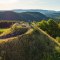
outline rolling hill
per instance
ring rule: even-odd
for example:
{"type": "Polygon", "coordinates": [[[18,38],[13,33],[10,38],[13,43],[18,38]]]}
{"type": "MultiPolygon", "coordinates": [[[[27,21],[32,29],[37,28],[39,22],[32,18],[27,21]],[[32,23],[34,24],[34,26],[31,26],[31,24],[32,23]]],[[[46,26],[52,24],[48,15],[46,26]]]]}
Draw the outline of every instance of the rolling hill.
{"type": "Polygon", "coordinates": [[[19,13],[11,11],[2,11],[4,12],[0,12],[0,20],[14,20],[25,21],[30,22],[35,21],[39,21],[44,19],[47,20],[49,18],[47,17],[41,13],[39,12],[25,12],[19,13]]]}
{"type": "Polygon", "coordinates": [[[18,20],[23,21],[21,20],[29,22],[34,21],[39,21],[45,19],[46,20],[50,18],[57,19],[55,20],[60,20],[60,11],[47,10],[37,9],[25,9],[27,10],[21,9],[14,9],[16,10],[6,11],[0,11],[0,20],[18,20]]]}
{"type": "MultiPolygon", "coordinates": [[[[36,26],[34,24],[31,28],[30,26],[30,29],[24,33],[20,35],[10,38],[4,39],[0,39],[0,59],[3,60],[60,60],[59,56],[60,56],[59,50],[60,51],[59,48],[60,50],[60,45],[55,39],[51,37],[45,32],[36,26]],[[57,47],[58,49],[58,50],[56,49],[57,47]]],[[[18,31],[17,32],[18,34],[18,31]]]]}
{"type": "Polygon", "coordinates": [[[18,13],[25,12],[39,12],[47,16],[48,17],[56,19],[60,19],[60,11],[49,10],[37,9],[25,9],[27,10],[21,9],[14,9],[16,10],[11,10],[18,13]]]}

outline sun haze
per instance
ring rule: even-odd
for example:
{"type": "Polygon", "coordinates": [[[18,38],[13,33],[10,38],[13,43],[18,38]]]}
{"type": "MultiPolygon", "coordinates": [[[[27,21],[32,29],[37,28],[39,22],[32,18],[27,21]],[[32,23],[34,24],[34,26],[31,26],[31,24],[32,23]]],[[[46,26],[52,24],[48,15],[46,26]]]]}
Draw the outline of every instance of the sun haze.
{"type": "Polygon", "coordinates": [[[6,10],[19,9],[42,9],[55,10],[60,10],[60,0],[0,0],[0,10],[6,10]]]}

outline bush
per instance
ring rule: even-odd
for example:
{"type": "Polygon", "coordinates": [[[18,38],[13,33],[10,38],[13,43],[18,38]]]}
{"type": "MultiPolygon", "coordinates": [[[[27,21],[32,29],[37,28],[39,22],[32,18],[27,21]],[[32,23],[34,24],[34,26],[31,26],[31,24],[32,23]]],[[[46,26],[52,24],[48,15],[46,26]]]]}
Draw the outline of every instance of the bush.
{"type": "Polygon", "coordinates": [[[56,37],[56,39],[60,44],[60,37],[56,37]]]}
{"type": "Polygon", "coordinates": [[[42,21],[38,23],[38,26],[45,31],[48,30],[48,25],[46,21],[44,20],[42,20],[42,21]]]}
{"type": "Polygon", "coordinates": [[[11,28],[11,32],[13,32],[20,29],[21,28],[23,27],[19,24],[17,23],[16,23],[12,25],[11,28]]]}
{"type": "Polygon", "coordinates": [[[48,21],[42,20],[42,21],[38,23],[38,25],[41,29],[45,31],[50,35],[55,38],[58,36],[60,36],[60,29],[58,25],[59,24],[54,21],[55,20],[49,19],[48,21]]]}
{"type": "Polygon", "coordinates": [[[9,28],[11,25],[15,23],[16,22],[11,22],[3,21],[1,22],[0,20],[0,28],[9,28]]]}

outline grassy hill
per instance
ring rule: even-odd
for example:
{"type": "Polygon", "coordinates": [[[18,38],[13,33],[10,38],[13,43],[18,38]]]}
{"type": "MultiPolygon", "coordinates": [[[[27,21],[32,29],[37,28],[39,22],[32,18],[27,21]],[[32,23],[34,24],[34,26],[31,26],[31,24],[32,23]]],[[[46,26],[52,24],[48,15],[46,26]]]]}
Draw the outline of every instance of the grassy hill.
{"type": "MultiPolygon", "coordinates": [[[[6,38],[2,39],[0,39],[0,60],[60,60],[60,43],[58,43],[55,39],[50,36],[45,32],[35,25],[33,23],[33,25],[28,27],[28,31],[27,29],[24,33],[22,32],[26,29],[24,28],[25,29],[21,28],[17,28],[16,26],[12,32],[15,32],[13,31],[18,32],[20,31],[24,34],[22,34],[12,37],[4,39],[6,38]],[[20,30],[23,29],[23,31],[20,30]],[[15,30],[16,29],[18,30],[15,30]]],[[[3,35],[4,37],[4,34],[3,35]]]]}

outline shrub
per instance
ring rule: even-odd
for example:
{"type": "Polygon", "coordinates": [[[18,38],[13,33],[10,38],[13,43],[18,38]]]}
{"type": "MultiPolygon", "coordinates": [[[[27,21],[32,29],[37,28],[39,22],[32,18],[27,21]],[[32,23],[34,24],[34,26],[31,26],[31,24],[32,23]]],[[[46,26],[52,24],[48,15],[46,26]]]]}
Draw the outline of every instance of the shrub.
{"type": "Polygon", "coordinates": [[[60,37],[56,37],[56,39],[60,44],[60,37]]]}
{"type": "Polygon", "coordinates": [[[49,19],[48,21],[42,20],[42,21],[38,23],[38,25],[41,29],[45,31],[50,35],[55,38],[55,37],[60,36],[60,29],[58,25],[59,24],[54,21],[55,20],[49,19]]]}
{"type": "Polygon", "coordinates": [[[46,21],[44,20],[42,20],[42,21],[38,23],[38,26],[45,31],[48,29],[48,25],[46,21]]]}

